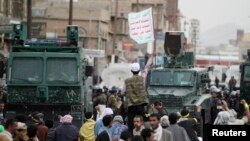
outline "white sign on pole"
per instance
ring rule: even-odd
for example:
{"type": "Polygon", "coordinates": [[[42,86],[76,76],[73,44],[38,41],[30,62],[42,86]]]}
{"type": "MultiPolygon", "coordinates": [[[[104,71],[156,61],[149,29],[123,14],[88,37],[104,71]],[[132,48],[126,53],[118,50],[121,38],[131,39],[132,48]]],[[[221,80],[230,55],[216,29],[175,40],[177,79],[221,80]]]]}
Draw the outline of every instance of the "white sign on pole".
{"type": "Polygon", "coordinates": [[[139,44],[147,43],[150,42],[154,41],[153,21],[152,16],[152,8],[150,8],[143,11],[136,13],[130,13],[128,14],[129,32],[131,38],[139,44]]]}
{"type": "Polygon", "coordinates": [[[153,48],[154,50],[153,46],[153,42],[148,42],[147,45],[147,53],[152,54],[153,52],[153,48]]]}
{"type": "Polygon", "coordinates": [[[90,49],[85,49],[83,50],[84,54],[89,56],[98,58],[105,57],[105,51],[104,50],[90,49]]]}

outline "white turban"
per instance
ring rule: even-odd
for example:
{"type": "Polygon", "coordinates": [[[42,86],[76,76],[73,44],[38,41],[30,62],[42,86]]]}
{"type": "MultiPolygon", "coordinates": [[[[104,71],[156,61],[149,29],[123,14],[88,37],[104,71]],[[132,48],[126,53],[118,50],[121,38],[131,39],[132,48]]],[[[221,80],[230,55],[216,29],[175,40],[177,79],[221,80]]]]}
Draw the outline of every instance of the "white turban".
{"type": "Polygon", "coordinates": [[[131,71],[134,72],[138,72],[140,70],[140,66],[139,63],[133,63],[131,66],[131,71]]]}

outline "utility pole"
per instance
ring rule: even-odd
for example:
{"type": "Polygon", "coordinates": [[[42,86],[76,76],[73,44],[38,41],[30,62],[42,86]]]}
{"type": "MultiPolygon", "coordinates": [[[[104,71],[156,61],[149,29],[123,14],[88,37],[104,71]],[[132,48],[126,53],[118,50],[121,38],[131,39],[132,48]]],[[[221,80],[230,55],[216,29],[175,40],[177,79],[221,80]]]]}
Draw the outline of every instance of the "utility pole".
{"type": "Polygon", "coordinates": [[[7,0],[5,1],[4,2],[4,13],[7,18],[9,15],[9,9],[10,5],[9,2],[11,1],[7,0]]]}
{"type": "MultiPolygon", "coordinates": [[[[154,42],[153,54],[157,53],[156,52],[157,40],[156,42],[157,38],[156,40],[157,35],[156,37],[158,30],[159,26],[158,28],[159,22],[158,24],[159,20],[159,13],[161,9],[159,5],[159,8],[157,3],[156,5],[157,12],[156,15],[156,20],[155,25],[156,23],[156,28],[154,30],[155,39],[154,42]]],[[[154,14],[153,12],[152,14],[154,14]]]]}
{"type": "Polygon", "coordinates": [[[30,39],[31,39],[32,24],[32,0],[27,0],[27,38],[30,39]]]}
{"type": "Polygon", "coordinates": [[[70,0],[69,3],[69,18],[68,25],[72,25],[72,21],[73,9],[73,0],[70,0]]]}
{"type": "Polygon", "coordinates": [[[136,3],[136,12],[140,11],[139,10],[139,0],[137,0],[136,3]]]}
{"type": "MultiPolygon", "coordinates": [[[[136,12],[139,12],[139,0],[137,0],[136,3],[136,12]]],[[[140,47],[139,49],[138,47],[138,53],[142,52],[140,47]]],[[[134,47],[136,44],[135,42],[134,47]]]]}
{"type": "MultiPolygon", "coordinates": [[[[97,47],[99,51],[101,47],[102,38],[101,37],[101,22],[102,21],[98,20],[98,30],[97,28],[98,32],[98,36],[97,47]]],[[[94,58],[94,59],[96,62],[95,61],[96,65],[95,63],[96,69],[95,72],[96,70],[97,82],[98,86],[100,82],[98,73],[99,71],[99,58],[94,58]]]]}
{"type": "Polygon", "coordinates": [[[116,27],[117,23],[118,8],[118,0],[116,0],[115,6],[115,10],[114,25],[114,29],[113,42],[112,55],[111,59],[111,63],[114,63],[115,58],[115,54],[116,42],[117,30],[117,25],[116,27]]]}

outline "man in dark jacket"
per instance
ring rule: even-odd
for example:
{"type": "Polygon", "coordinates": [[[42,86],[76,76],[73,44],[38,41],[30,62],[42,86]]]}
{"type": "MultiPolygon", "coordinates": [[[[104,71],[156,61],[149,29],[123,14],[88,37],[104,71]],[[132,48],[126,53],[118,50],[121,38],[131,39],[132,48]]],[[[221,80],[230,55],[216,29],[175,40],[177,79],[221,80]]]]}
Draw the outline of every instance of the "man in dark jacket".
{"type": "Polygon", "coordinates": [[[176,113],[171,113],[169,116],[169,120],[170,124],[168,128],[166,129],[169,130],[173,135],[173,140],[176,141],[190,141],[190,140],[185,129],[177,124],[178,116],[176,113]]]}
{"type": "Polygon", "coordinates": [[[77,141],[78,137],[78,131],[77,127],[72,124],[73,117],[70,115],[64,115],[66,116],[62,117],[61,122],[62,122],[61,126],[57,127],[55,133],[55,141],[77,141]]]}
{"type": "Polygon", "coordinates": [[[221,103],[221,99],[219,97],[220,93],[220,89],[216,88],[218,87],[213,86],[211,87],[211,91],[210,106],[210,113],[211,119],[210,123],[213,124],[218,114],[222,109],[221,103]]]}
{"type": "Polygon", "coordinates": [[[194,118],[189,118],[189,110],[185,109],[184,108],[181,112],[181,117],[178,121],[178,125],[184,128],[186,131],[190,139],[190,141],[199,141],[198,136],[197,138],[197,134],[196,134],[194,129],[197,123],[197,120],[194,118]]]}
{"type": "Polygon", "coordinates": [[[53,128],[54,122],[51,120],[47,120],[46,119],[45,124],[48,128],[48,133],[46,139],[46,141],[54,141],[55,135],[55,130],[57,129],[53,128]]]}
{"type": "Polygon", "coordinates": [[[216,75],[215,82],[215,84],[218,89],[219,86],[219,81],[220,81],[216,75]]]}

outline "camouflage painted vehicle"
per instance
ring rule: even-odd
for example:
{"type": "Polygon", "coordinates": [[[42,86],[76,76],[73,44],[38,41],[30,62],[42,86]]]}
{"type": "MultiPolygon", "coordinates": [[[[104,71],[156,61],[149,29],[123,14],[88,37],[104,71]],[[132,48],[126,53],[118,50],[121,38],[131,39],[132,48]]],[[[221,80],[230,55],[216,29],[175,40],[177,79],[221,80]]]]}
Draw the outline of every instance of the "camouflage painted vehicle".
{"type": "Polygon", "coordinates": [[[204,109],[207,123],[210,119],[209,118],[209,104],[210,94],[207,93],[208,79],[208,70],[204,68],[194,68],[193,65],[194,60],[194,56],[192,52],[184,52],[183,46],[184,46],[183,39],[184,41],[184,36],[182,32],[166,32],[165,43],[165,52],[167,56],[164,57],[164,65],[160,67],[152,68],[149,72],[147,79],[147,86],[146,88],[149,98],[151,104],[155,101],[161,101],[169,113],[174,112],[179,112],[185,107],[189,108],[192,114],[194,114],[196,106],[200,106],[204,109]]]}
{"type": "Polygon", "coordinates": [[[44,113],[46,119],[51,119],[58,120],[58,115],[70,114],[74,117],[74,121],[81,125],[83,118],[84,102],[84,75],[85,65],[81,62],[79,50],[76,44],[78,41],[78,26],[68,26],[67,29],[67,41],[51,40],[26,40],[23,33],[26,32],[25,25],[21,24],[13,25],[13,31],[12,35],[14,43],[11,47],[8,62],[7,87],[8,89],[6,111],[7,117],[16,114],[23,114],[28,115],[35,111],[44,113]]]}
{"type": "Polygon", "coordinates": [[[240,93],[242,98],[246,99],[246,100],[249,104],[250,100],[250,48],[248,51],[248,56],[247,60],[243,63],[241,65],[241,69],[240,67],[241,74],[240,89],[240,93]]]}

